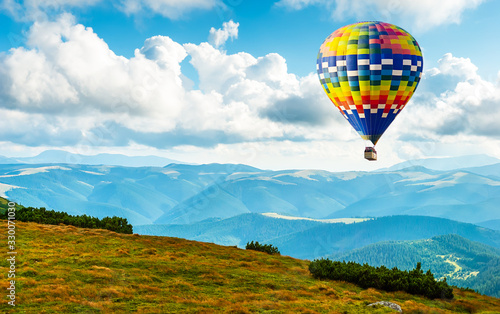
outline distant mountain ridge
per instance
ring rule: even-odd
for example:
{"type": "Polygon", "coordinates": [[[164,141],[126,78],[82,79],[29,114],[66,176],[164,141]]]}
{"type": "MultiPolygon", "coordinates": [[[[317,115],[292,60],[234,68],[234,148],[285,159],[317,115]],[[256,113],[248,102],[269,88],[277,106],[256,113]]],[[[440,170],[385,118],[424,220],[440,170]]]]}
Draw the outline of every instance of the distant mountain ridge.
{"type": "Polygon", "coordinates": [[[446,218],[459,221],[477,223],[500,218],[500,164],[448,171],[437,171],[418,166],[392,171],[366,172],[331,172],[319,170],[287,170],[277,171],[263,170],[244,165],[224,164],[191,165],[183,164],[172,164],[162,167],[130,167],[106,165],[53,164],[0,164],[0,193],[27,206],[42,206],[55,209],[63,208],[72,214],[89,214],[101,218],[107,215],[118,215],[128,219],[134,225],[155,223],[162,224],[188,224],[212,218],[224,219],[246,213],[262,213],[271,212],[283,215],[316,219],[360,217],[377,217],[393,215],[420,215],[446,218]]]}
{"type": "MultiPolygon", "coordinates": [[[[87,155],[69,152],[61,150],[46,150],[36,156],[28,157],[10,157],[0,156],[0,164],[16,164],[20,163],[37,164],[44,164],[51,163],[60,164],[64,163],[73,164],[100,165],[114,165],[136,167],[144,167],[148,166],[161,167],[165,166],[171,163],[182,164],[187,164],[181,161],[152,155],[146,156],[129,156],[121,154],[117,154],[103,153],[95,155],[87,155]]],[[[486,166],[500,163],[500,159],[484,154],[471,155],[454,157],[435,157],[405,161],[386,168],[375,170],[375,172],[400,170],[411,167],[418,166],[422,166],[429,169],[443,171],[486,166]]]]}
{"type": "Polygon", "coordinates": [[[11,158],[0,156],[0,164],[47,164],[51,163],[58,164],[73,164],[96,165],[113,165],[133,167],[142,167],[147,166],[162,167],[172,163],[183,163],[176,160],[155,156],[128,156],[120,154],[111,154],[105,153],[94,155],[88,155],[76,154],[60,150],[47,150],[34,157],[15,157],[11,158]]]}
{"type": "Polygon", "coordinates": [[[487,228],[495,230],[499,230],[500,232],[500,219],[496,219],[494,220],[490,220],[478,223],[476,224],[478,225],[487,228]]]}
{"type": "Polygon", "coordinates": [[[482,154],[473,155],[454,157],[433,158],[419,159],[407,161],[399,163],[387,168],[382,168],[376,171],[390,171],[401,170],[409,167],[418,166],[422,166],[426,168],[435,170],[446,171],[457,169],[470,168],[475,167],[479,167],[496,164],[500,163],[500,159],[490,156],[482,154]]]}

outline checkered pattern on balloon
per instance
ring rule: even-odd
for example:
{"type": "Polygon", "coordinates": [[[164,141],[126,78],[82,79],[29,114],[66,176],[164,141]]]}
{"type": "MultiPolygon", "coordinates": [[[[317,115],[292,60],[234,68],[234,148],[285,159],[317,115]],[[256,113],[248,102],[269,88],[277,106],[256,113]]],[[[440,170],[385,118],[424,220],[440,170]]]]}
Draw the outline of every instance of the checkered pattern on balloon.
{"type": "Polygon", "coordinates": [[[423,66],[422,54],[419,46],[415,39],[406,31],[392,24],[380,22],[361,22],[343,27],[332,33],[323,43],[320,49],[317,60],[317,70],[322,86],[330,99],[352,126],[365,140],[369,140],[375,145],[389,125],[405,106],[413,94],[421,78],[423,66]]]}

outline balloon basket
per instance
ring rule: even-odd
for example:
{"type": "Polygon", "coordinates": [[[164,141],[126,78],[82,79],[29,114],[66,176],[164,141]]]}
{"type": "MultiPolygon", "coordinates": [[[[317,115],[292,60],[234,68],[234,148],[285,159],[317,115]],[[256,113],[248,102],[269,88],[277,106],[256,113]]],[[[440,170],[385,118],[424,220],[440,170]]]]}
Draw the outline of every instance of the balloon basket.
{"type": "Polygon", "coordinates": [[[377,159],[377,155],[376,151],[374,147],[366,147],[364,153],[364,158],[370,161],[376,161],[377,159]]]}

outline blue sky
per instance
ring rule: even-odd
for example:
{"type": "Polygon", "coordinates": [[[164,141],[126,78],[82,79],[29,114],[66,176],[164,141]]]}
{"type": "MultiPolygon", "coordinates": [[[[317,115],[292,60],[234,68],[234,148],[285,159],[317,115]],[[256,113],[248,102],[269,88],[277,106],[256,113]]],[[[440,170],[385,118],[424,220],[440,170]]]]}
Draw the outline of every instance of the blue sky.
{"type": "Polygon", "coordinates": [[[3,0],[0,13],[0,60],[1,66],[0,110],[6,121],[0,128],[0,140],[6,156],[32,155],[47,149],[64,149],[77,153],[117,152],[131,155],[154,154],[190,162],[238,162],[265,168],[320,168],[330,170],[369,170],[409,159],[483,153],[500,158],[500,98],[498,53],[500,46],[497,33],[500,28],[500,2],[475,0],[415,1],[367,1],[285,0],[278,1],[218,0],[145,0],[83,1],[77,0],[21,1],[3,0]],[[317,52],[324,38],[341,26],[363,20],[379,20],[396,24],[414,35],[424,52],[424,77],[413,99],[377,144],[380,158],[377,163],[369,163],[362,158],[364,143],[343,119],[324,94],[314,72],[317,52]]]}

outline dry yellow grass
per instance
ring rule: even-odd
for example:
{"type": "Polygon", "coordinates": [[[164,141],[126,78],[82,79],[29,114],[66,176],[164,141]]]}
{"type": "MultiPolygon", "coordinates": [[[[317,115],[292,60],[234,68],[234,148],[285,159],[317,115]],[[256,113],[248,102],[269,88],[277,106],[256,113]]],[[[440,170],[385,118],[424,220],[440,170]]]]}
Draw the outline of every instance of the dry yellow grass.
{"type": "MultiPolygon", "coordinates": [[[[15,310],[6,304],[7,298],[0,306],[0,312],[33,313],[391,313],[388,308],[367,308],[368,303],[384,300],[398,303],[406,313],[500,313],[500,300],[455,289],[455,300],[431,300],[401,292],[390,293],[373,289],[362,289],[346,282],[319,281],[312,278],[308,270],[308,262],[283,256],[273,256],[263,253],[174,238],[117,234],[111,231],[83,229],[62,225],[56,226],[17,222],[17,252],[16,305],[15,310]]],[[[0,270],[1,275],[0,288],[5,292],[7,287],[7,262],[2,258],[0,270]]],[[[0,238],[6,244],[6,233],[1,233],[0,238]]]]}

